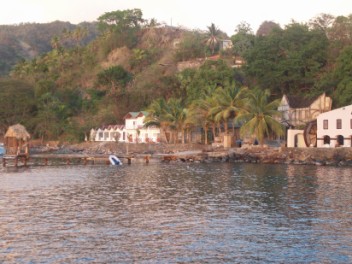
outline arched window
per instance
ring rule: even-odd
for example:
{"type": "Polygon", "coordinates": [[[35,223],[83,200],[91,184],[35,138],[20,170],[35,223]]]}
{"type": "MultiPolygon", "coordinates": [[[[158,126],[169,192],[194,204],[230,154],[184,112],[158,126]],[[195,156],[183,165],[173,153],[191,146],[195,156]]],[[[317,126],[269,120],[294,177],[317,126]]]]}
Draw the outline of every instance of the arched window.
{"type": "Polygon", "coordinates": [[[324,136],[323,141],[324,143],[322,144],[326,145],[326,144],[330,145],[330,137],[328,136],[324,136]]]}
{"type": "Polygon", "coordinates": [[[344,144],[344,137],[342,135],[338,135],[337,138],[337,145],[339,146],[343,146],[344,144]]]}

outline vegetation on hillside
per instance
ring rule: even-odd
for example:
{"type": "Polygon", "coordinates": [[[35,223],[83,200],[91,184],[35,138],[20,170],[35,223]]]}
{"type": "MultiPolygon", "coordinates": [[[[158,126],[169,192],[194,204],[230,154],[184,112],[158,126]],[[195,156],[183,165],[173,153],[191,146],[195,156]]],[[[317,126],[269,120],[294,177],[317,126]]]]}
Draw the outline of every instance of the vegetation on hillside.
{"type": "MultiPolygon", "coordinates": [[[[282,133],[267,115],[275,115],[271,108],[276,103],[270,103],[286,93],[312,97],[324,92],[333,97],[335,107],[350,104],[352,100],[352,15],[345,17],[333,17],[325,13],[307,23],[292,22],[284,28],[265,20],[255,35],[247,23],[243,22],[235,28],[234,35],[229,37],[212,23],[205,31],[191,31],[158,24],[156,20],[145,21],[141,9],[106,12],[87,28],[82,26],[62,29],[60,33],[50,34],[50,48],[40,55],[20,60],[12,69],[10,75],[0,80],[1,113],[0,118],[1,134],[7,126],[17,122],[24,124],[34,137],[46,139],[81,140],[92,127],[123,122],[123,116],[129,111],[147,110],[151,113],[147,123],[157,124],[164,130],[185,134],[184,139],[196,127],[201,127],[206,131],[210,130],[213,138],[221,132],[228,132],[227,124],[247,116],[252,118],[241,122],[254,120],[247,131],[261,138],[264,133],[282,133]],[[222,50],[220,44],[222,39],[232,39],[233,49],[222,50]],[[242,67],[233,67],[235,60],[240,58],[246,62],[242,67]],[[192,66],[180,71],[178,67],[181,62],[192,66]],[[256,119],[265,116],[265,123],[256,119]],[[266,99],[262,102],[258,95],[266,99]],[[253,104],[258,104],[258,108],[253,108],[253,104]]],[[[7,56],[1,56],[4,69],[13,62],[7,56]]],[[[0,53],[7,49],[17,50],[8,35],[8,44],[0,53]]],[[[33,42],[33,47],[39,50],[41,44],[33,42]]],[[[208,142],[207,132],[203,141],[208,142]]],[[[174,135],[169,141],[177,139],[174,135]]]]}

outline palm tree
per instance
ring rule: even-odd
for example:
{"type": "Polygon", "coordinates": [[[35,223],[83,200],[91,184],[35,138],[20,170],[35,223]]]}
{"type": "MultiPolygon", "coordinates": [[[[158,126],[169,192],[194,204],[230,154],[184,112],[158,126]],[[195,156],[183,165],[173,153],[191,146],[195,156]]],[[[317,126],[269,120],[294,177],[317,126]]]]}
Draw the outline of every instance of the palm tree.
{"type": "Polygon", "coordinates": [[[215,121],[215,116],[212,112],[212,109],[217,106],[217,102],[213,94],[214,89],[210,88],[211,89],[205,89],[203,94],[200,99],[194,101],[189,108],[189,117],[193,123],[193,124],[202,126],[204,133],[204,143],[208,145],[208,130],[210,126],[212,129],[213,139],[216,135],[216,131],[217,121],[215,121]]]}
{"type": "Polygon", "coordinates": [[[228,134],[228,121],[234,119],[239,112],[243,109],[247,92],[249,90],[245,87],[239,87],[235,85],[230,84],[226,84],[224,88],[220,87],[216,89],[215,99],[217,103],[211,110],[210,113],[214,115],[214,120],[218,122],[223,122],[224,126],[225,133],[228,134]]]}
{"type": "Polygon", "coordinates": [[[147,115],[144,122],[146,127],[151,126],[156,126],[160,128],[161,136],[161,140],[168,143],[168,141],[166,135],[166,130],[169,124],[165,117],[165,110],[167,107],[167,102],[162,98],[153,101],[146,110],[148,113],[148,117],[147,115]]]}
{"type": "Polygon", "coordinates": [[[208,28],[208,38],[206,42],[209,47],[210,47],[212,51],[212,55],[213,55],[216,47],[219,41],[219,35],[221,32],[215,25],[213,22],[210,27],[209,25],[208,28]]]}
{"type": "Polygon", "coordinates": [[[248,95],[248,99],[245,106],[236,118],[237,122],[244,123],[241,128],[240,132],[242,136],[248,135],[256,137],[261,145],[263,145],[265,135],[269,135],[270,131],[279,136],[284,134],[284,130],[282,124],[275,119],[275,117],[280,115],[280,113],[277,109],[280,100],[275,100],[269,103],[268,101],[270,94],[269,90],[257,90],[251,91],[248,95]]]}
{"type": "Polygon", "coordinates": [[[167,102],[167,107],[165,113],[165,118],[168,122],[171,129],[175,130],[176,134],[175,132],[174,142],[177,143],[177,138],[180,131],[182,134],[182,144],[184,144],[185,143],[184,138],[185,127],[187,118],[187,110],[184,106],[181,98],[170,98],[167,102]]]}

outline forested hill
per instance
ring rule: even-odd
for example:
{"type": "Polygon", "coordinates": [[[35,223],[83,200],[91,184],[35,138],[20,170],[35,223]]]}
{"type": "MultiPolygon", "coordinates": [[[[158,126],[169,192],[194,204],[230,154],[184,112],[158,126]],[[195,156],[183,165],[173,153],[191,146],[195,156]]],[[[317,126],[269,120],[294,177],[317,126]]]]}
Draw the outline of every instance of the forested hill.
{"type": "Polygon", "coordinates": [[[74,25],[68,22],[55,21],[51,23],[25,23],[17,25],[0,25],[0,76],[7,75],[14,65],[21,60],[26,60],[35,58],[35,57],[50,51],[53,47],[53,39],[60,36],[65,36],[67,46],[72,45],[73,37],[78,28],[84,34],[84,38],[80,39],[82,44],[86,44],[97,36],[96,23],[92,23],[84,22],[77,25],[74,25]]]}
{"type": "Polygon", "coordinates": [[[352,15],[345,17],[334,17],[324,14],[306,23],[293,22],[283,28],[270,21],[264,21],[255,34],[246,22],[238,25],[233,36],[228,36],[212,23],[204,31],[184,29],[159,24],[155,19],[145,20],[140,9],[112,11],[101,15],[96,22],[76,26],[59,22],[48,23],[57,31],[49,33],[24,34],[20,31],[30,32],[35,25],[31,24],[20,26],[11,35],[8,26],[3,26],[1,38],[22,48],[16,49],[12,45],[1,46],[1,61],[7,71],[16,58],[33,58],[19,61],[12,69],[8,77],[0,79],[0,137],[9,126],[19,122],[25,125],[34,138],[70,140],[83,139],[91,128],[112,124],[122,124],[124,115],[130,111],[150,110],[157,114],[167,116],[167,120],[153,120],[162,124],[168,124],[169,129],[180,130],[190,129],[194,126],[208,126],[210,121],[220,123],[209,118],[216,116],[202,116],[222,107],[227,119],[235,116],[233,105],[236,96],[235,92],[247,87],[254,91],[269,91],[271,100],[281,98],[283,94],[288,94],[312,97],[325,93],[333,98],[334,107],[352,104],[352,15]],[[43,42],[35,42],[35,34],[42,36],[43,42]],[[225,47],[230,39],[233,46],[225,47]],[[216,105],[222,97],[222,105],[216,105]],[[191,112],[197,116],[190,119],[191,112]],[[11,57],[10,51],[17,55],[11,57]]]}

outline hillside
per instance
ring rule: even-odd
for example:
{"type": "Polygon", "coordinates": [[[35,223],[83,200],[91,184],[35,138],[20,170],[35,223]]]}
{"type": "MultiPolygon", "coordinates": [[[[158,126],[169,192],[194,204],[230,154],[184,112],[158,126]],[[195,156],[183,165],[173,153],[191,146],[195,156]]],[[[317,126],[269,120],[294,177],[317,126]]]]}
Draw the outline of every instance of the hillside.
{"type": "MultiPolygon", "coordinates": [[[[63,36],[65,32],[72,32],[79,27],[87,30],[87,34],[83,40],[82,38],[82,44],[86,44],[88,43],[97,36],[97,31],[95,23],[82,23],[78,25],[74,25],[68,22],[55,21],[50,23],[30,23],[15,25],[0,25],[0,76],[4,76],[8,74],[13,66],[21,60],[25,60],[32,59],[39,55],[44,54],[52,50],[52,40],[56,37],[63,36]]],[[[67,41],[66,46],[71,45],[67,41]]]]}

